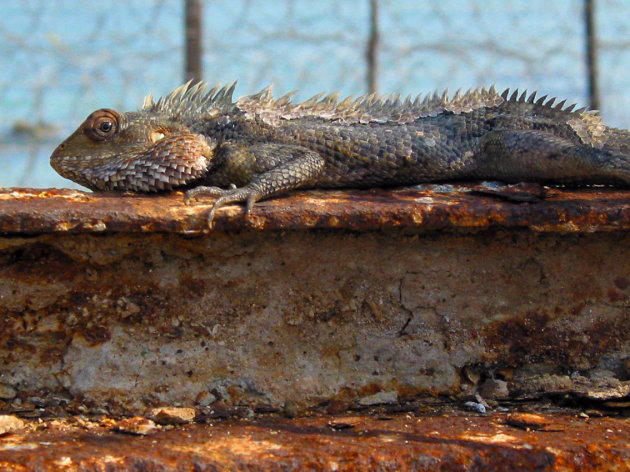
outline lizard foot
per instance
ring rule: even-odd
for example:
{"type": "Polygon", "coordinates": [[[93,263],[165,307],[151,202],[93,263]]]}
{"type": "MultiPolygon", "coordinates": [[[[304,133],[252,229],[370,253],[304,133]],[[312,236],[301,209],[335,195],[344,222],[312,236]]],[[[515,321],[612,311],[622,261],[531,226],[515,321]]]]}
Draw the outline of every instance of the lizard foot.
{"type": "Polygon", "coordinates": [[[200,196],[210,196],[219,197],[237,188],[234,184],[231,184],[228,190],[219,187],[213,186],[200,186],[187,190],[184,195],[184,202],[186,205],[190,205],[192,200],[196,199],[200,196]]]}
{"type": "Polygon", "coordinates": [[[231,203],[246,202],[246,216],[250,213],[254,203],[260,198],[260,194],[255,189],[247,187],[238,188],[232,184],[229,189],[224,189],[217,187],[212,187],[200,186],[187,191],[184,198],[185,204],[189,205],[191,200],[203,195],[213,196],[217,198],[210,211],[207,216],[208,226],[212,227],[215,214],[217,209],[227,204],[231,203]]]}

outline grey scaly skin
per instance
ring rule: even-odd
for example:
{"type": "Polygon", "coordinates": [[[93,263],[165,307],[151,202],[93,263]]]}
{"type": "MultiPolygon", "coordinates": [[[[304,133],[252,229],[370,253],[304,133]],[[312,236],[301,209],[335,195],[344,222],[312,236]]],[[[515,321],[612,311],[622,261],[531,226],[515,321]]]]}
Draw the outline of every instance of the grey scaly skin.
{"type": "Polygon", "coordinates": [[[218,197],[209,215],[210,225],[218,207],[234,202],[246,202],[248,213],[256,201],[299,188],[349,188],[410,185],[428,182],[474,180],[498,180],[510,183],[523,181],[553,184],[630,186],[630,132],[605,126],[597,112],[565,106],[564,101],[554,105],[555,99],[506,91],[499,95],[493,88],[472,90],[450,98],[445,94],[401,100],[398,96],[367,96],[339,101],[336,95],[318,96],[301,103],[292,103],[290,94],[274,100],[270,89],[232,101],[234,85],[209,89],[205,83],[186,84],[156,102],[150,94],[139,111],[120,113],[110,109],[97,110],[51,154],[51,164],[59,174],[93,190],[153,192],[187,188],[186,200],[205,195],[218,197]]]}

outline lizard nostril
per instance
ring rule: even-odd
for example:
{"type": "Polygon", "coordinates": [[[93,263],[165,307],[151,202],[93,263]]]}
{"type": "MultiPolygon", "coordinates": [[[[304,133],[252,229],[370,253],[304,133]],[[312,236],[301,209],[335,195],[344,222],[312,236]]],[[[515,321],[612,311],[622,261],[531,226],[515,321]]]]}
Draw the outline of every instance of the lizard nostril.
{"type": "Polygon", "coordinates": [[[64,151],[66,147],[66,142],[59,144],[55,150],[54,149],[53,156],[60,152],[64,151]]]}

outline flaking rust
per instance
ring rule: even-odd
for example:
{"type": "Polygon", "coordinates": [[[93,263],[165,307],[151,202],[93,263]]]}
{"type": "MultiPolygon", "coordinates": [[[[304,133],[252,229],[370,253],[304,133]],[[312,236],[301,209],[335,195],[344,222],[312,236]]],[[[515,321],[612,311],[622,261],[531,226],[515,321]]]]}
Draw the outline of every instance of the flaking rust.
{"type": "MultiPolygon", "coordinates": [[[[469,416],[454,411],[449,414],[436,414],[420,417],[406,415],[297,418],[293,420],[278,418],[264,418],[248,421],[216,421],[211,425],[190,425],[166,429],[155,425],[139,434],[134,423],[130,433],[129,420],[120,421],[102,417],[95,421],[76,419],[42,421],[29,431],[0,436],[0,466],[7,470],[48,472],[65,468],[78,471],[97,470],[119,471],[160,468],[164,470],[231,469],[246,470],[325,471],[329,470],[366,471],[389,469],[403,471],[464,470],[474,469],[499,470],[581,471],[626,470],[630,467],[630,432],[624,419],[579,417],[572,415],[528,414],[469,416]]],[[[143,418],[133,418],[137,424],[143,418]]]]}
{"type": "Polygon", "coordinates": [[[181,194],[147,195],[62,190],[2,189],[0,202],[0,411],[14,417],[0,437],[0,468],[23,470],[127,470],[131,468],[284,468],[288,470],[376,470],[385,463],[397,470],[461,470],[462,465],[492,469],[585,470],[628,469],[628,427],[624,416],[630,389],[627,307],[630,291],[630,193],[613,189],[546,189],[545,197],[516,202],[490,186],[455,184],[396,189],[299,191],[258,203],[247,218],[237,205],[218,209],[214,231],[208,230],[206,214],[214,199],[201,199],[198,206],[185,206],[181,194]],[[583,406],[567,413],[518,412],[522,401],[541,401],[583,406]],[[481,417],[443,404],[490,406],[491,415],[481,417]],[[173,406],[174,418],[164,425],[149,413],[173,406]],[[511,409],[509,414],[496,413],[498,406],[511,409]]]}
{"type": "MultiPolygon", "coordinates": [[[[630,229],[630,192],[604,188],[575,190],[549,189],[545,198],[527,202],[517,202],[481,194],[477,185],[458,184],[450,186],[447,192],[440,186],[425,185],[422,189],[322,191],[295,192],[291,195],[259,203],[248,218],[244,218],[239,207],[229,206],[217,212],[216,230],[284,230],[318,228],[357,230],[393,228],[407,228],[423,231],[445,230],[462,232],[494,229],[525,228],[535,231],[556,233],[613,231],[630,229]]],[[[163,232],[193,235],[207,233],[207,215],[214,199],[202,200],[199,205],[188,206],[183,203],[181,193],[166,195],[119,194],[104,192],[89,193],[72,190],[0,189],[0,232],[6,234],[87,233],[144,233],[163,232]]]]}

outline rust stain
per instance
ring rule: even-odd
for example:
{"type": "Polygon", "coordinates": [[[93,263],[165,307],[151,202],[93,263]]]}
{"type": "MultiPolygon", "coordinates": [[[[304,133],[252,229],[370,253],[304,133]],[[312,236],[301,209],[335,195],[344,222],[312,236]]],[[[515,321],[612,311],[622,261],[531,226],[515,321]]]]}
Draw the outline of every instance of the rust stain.
{"type": "MultiPolygon", "coordinates": [[[[533,362],[539,362],[544,359],[551,359],[569,369],[576,369],[585,358],[593,364],[607,352],[619,348],[630,335],[630,326],[621,318],[605,318],[597,319],[589,326],[580,328],[569,325],[557,326],[554,322],[555,318],[544,312],[529,312],[522,315],[491,323],[482,330],[483,341],[495,359],[513,367],[533,362]]],[[[572,311],[576,315],[584,309],[584,305],[580,304],[574,307],[572,311]]]]}
{"type": "MultiPolygon", "coordinates": [[[[219,209],[215,222],[215,230],[259,230],[321,228],[359,230],[404,227],[426,230],[450,230],[465,231],[494,228],[521,227],[543,232],[584,232],[624,230],[630,229],[630,192],[616,189],[545,190],[545,197],[524,202],[515,202],[479,193],[479,185],[458,184],[449,186],[453,191],[442,191],[439,186],[425,186],[421,189],[302,191],[256,203],[250,217],[245,217],[242,206],[232,205],[219,209]]],[[[207,233],[206,216],[213,199],[201,199],[197,205],[185,206],[182,192],[154,195],[101,193],[92,193],[63,189],[16,189],[0,189],[0,233],[10,234],[136,232],[167,232],[193,235],[207,233]]]]}
{"type": "Polygon", "coordinates": [[[630,283],[626,278],[622,277],[616,277],[613,282],[618,289],[622,290],[626,290],[630,284],[630,283]]]}

